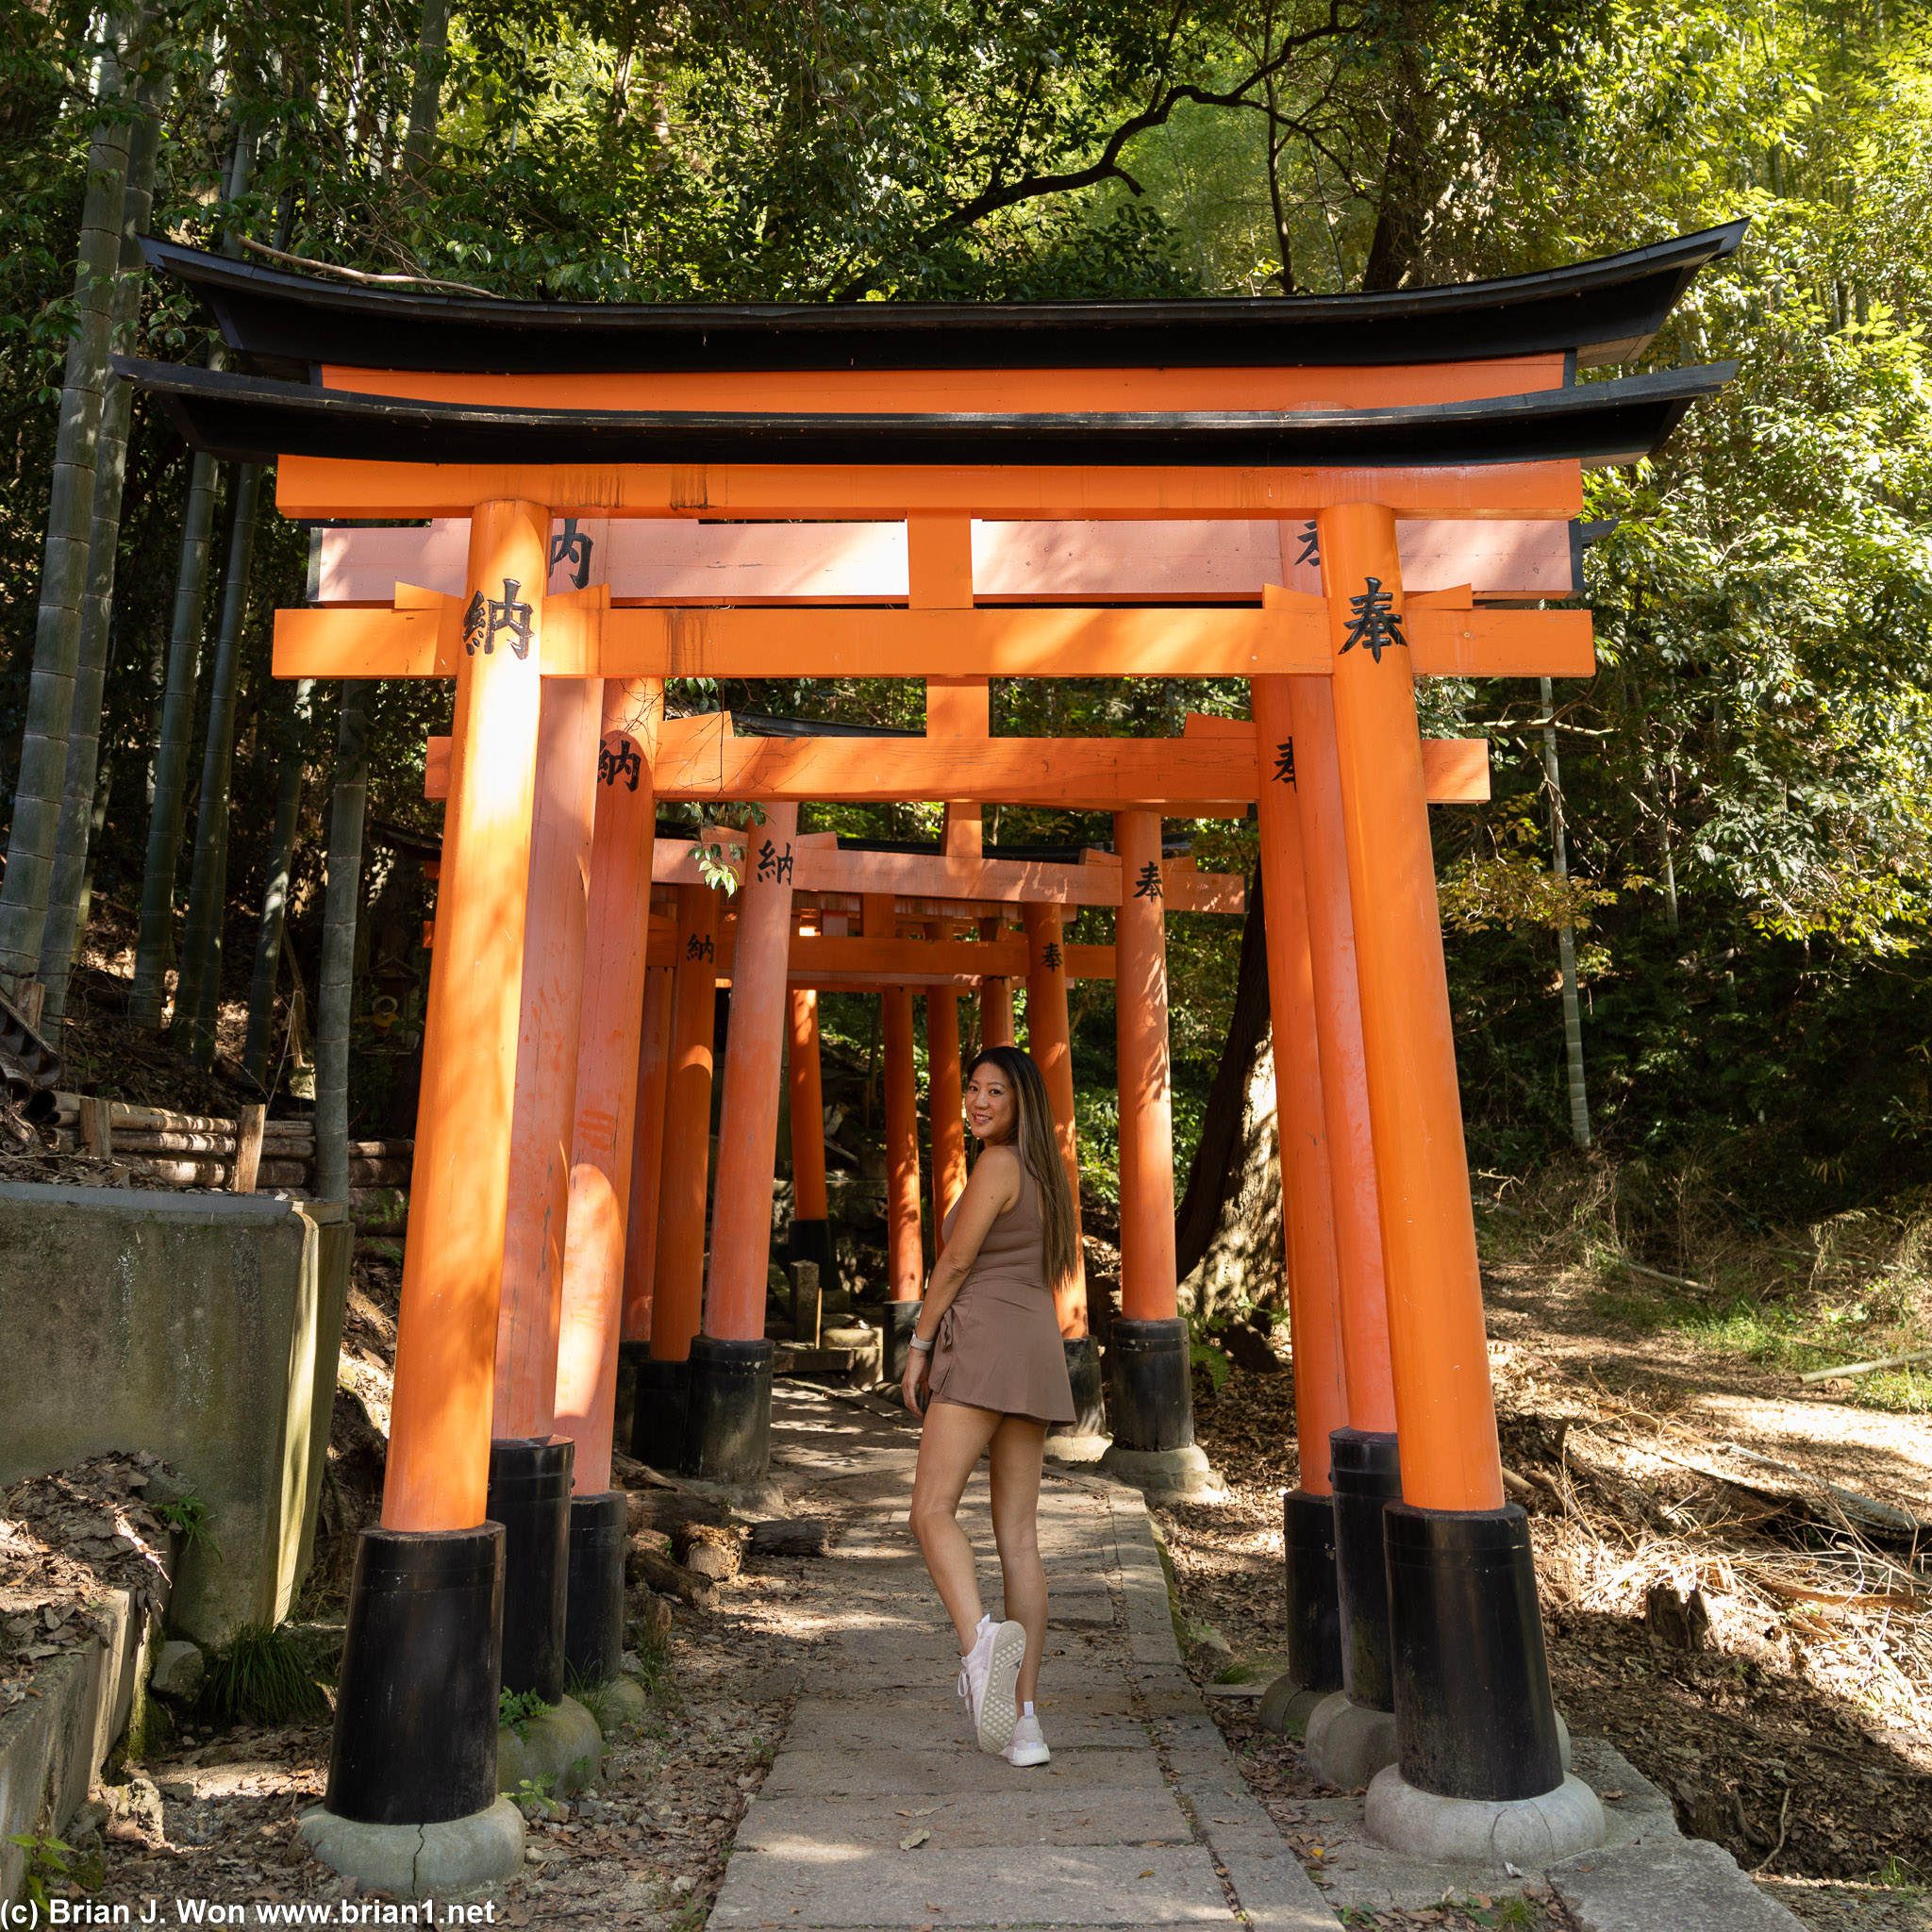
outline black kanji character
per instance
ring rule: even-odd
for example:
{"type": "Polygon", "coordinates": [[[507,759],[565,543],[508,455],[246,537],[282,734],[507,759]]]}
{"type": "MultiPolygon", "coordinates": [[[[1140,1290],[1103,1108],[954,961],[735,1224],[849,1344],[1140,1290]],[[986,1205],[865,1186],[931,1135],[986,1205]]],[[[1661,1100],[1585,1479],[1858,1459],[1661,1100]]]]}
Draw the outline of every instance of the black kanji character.
{"type": "Polygon", "coordinates": [[[687,938],[686,958],[691,960],[714,959],[714,943],[711,936],[693,933],[687,938]]]}
{"type": "Polygon", "coordinates": [[[1061,965],[1062,956],[1060,945],[1049,941],[1042,950],[1042,961],[1048,969],[1057,969],[1061,965]]]}
{"type": "Polygon", "coordinates": [[[574,588],[580,590],[587,586],[594,540],[587,534],[578,530],[575,518],[563,519],[563,533],[552,539],[549,558],[553,571],[559,563],[574,562],[575,567],[571,578],[574,588]]]}
{"type": "Polygon", "coordinates": [[[1301,550],[1295,560],[1297,565],[1313,565],[1319,567],[1320,558],[1318,531],[1316,523],[1311,520],[1304,524],[1300,535],[1301,550]]]}
{"type": "Polygon", "coordinates": [[[484,643],[485,654],[491,654],[498,632],[508,632],[511,648],[520,660],[526,659],[532,641],[532,605],[517,601],[520,580],[505,579],[503,598],[488,600],[488,625],[484,643]]]}
{"type": "Polygon", "coordinates": [[[782,853],[778,852],[770,839],[761,844],[756,876],[758,880],[767,882],[789,883],[792,875],[793,860],[791,845],[787,844],[782,853]]]}
{"type": "Polygon", "coordinates": [[[1297,781],[1292,739],[1279,742],[1276,746],[1274,777],[1276,782],[1285,782],[1295,788],[1297,781]]]}
{"type": "Polygon", "coordinates": [[[1159,867],[1156,861],[1149,860],[1142,866],[1137,877],[1134,892],[1136,898],[1160,899],[1163,895],[1159,867]]]}
{"type": "Polygon", "coordinates": [[[475,591],[465,609],[463,619],[463,637],[466,655],[475,655],[480,647],[489,649],[486,640],[487,619],[485,599],[480,590],[475,591]]]}
{"type": "Polygon", "coordinates": [[[1358,644],[1367,649],[1378,665],[1384,649],[1406,643],[1401,615],[1392,608],[1392,593],[1383,590],[1379,578],[1365,577],[1365,591],[1350,599],[1351,625],[1340,655],[1344,655],[1358,644]]]}
{"type": "Polygon", "coordinates": [[[614,787],[621,778],[627,778],[627,789],[633,793],[638,790],[643,762],[637,745],[629,737],[618,736],[612,743],[600,743],[598,761],[598,776],[601,783],[614,787]]]}

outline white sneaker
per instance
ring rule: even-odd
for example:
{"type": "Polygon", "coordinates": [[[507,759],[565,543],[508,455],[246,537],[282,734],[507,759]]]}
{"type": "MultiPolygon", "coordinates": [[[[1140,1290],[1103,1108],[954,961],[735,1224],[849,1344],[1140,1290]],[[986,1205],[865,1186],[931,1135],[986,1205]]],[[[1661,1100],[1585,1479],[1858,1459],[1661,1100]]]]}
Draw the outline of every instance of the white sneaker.
{"type": "Polygon", "coordinates": [[[989,1754],[1000,1754],[1012,1737],[1018,1718],[1016,1696],[1017,1678],[1024,1658],[1026,1637],[1024,1625],[1011,1620],[994,1626],[981,1700],[975,1713],[979,1749],[989,1754]]]}
{"type": "Polygon", "coordinates": [[[958,1693],[966,1704],[969,1720],[977,1735],[981,1710],[983,1707],[996,1628],[988,1617],[982,1616],[974,1648],[962,1657],[958,1681],[958,1693]]]}
{"type": "Polygon", "coordinates": [[[1043,1739],[1038,1715],[1022,1715],[1015,1720],[1011,1740],[1001,1754],[1009,1764],[1018,1767],[1027,1767],[1050,1762],[1050,1752],[1043,1739]]]}

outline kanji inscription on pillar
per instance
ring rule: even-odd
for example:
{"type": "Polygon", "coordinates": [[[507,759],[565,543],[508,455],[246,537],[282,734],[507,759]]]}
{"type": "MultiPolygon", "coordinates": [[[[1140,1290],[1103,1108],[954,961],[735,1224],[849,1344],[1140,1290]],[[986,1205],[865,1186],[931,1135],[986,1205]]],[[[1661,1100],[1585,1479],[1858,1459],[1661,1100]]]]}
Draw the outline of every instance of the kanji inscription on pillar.
{"type": "Polygon", "coordinates": [[[760,882],[787,884],[791,880],[794,860],[789,840],[781,850],[768,838],[761,843],[755,875],[760,882]]]}
{"type": "Polygon", "coordinates": [[[688,936],[685,951],[687,960],[713,960],[715,957],[714,941],[711,935],[693,933],[688,936]]]}
{"type": "Polygon", "coordinates": [[[1278,743],[1275,748],[1274,770],[1272,775],[1274,782],[1285,783],[1291,787],[1296,786],[1296,773],[1292,739],[1278,743]]]}
{"type": "Polygon", "coordinates": [[[1042,963],[1050,970],[1057,970],[1061,964],[1063,956],[1059,944],[1049,941],[1042,949],[1042,963]]]}
{"type": "Polygon", "coordinates": [[[504,579],[504,597],[486,599],[480,590],[475,592],[464,611],[463,635],[466,655],[493,655],[497,638],[506,632],[511,649],[520,660],[526,659],[533,639],[533,608],[528,602],[519,601],[520,580],[504,579]]]}
{"type": "Polygon", "coordinates": [[[636,742],[626,736],[615,735],[600,744],[598,758],[598,777],[601,784],[614,788],[621,780],[626,782],[628,791],[635,792],[638,789],[642,768],[642,759],[636,742]]]}
{"type": "Polygon", "coordinates": [[[1297,565],[1309,565],[1319,567],[1320,561],[1319,536],[1316,523],[1311,520],[1303,525],[1299,537],[1301,548],[1295,559],[1297,565]]]}
{"type": "Polygon", "coordinates": [[[1402,616],[1393,609],[1393,593],[1383,589],[1380,579],[1368,575],[1363,592],[1350,597],[1350,626],[1339,656],[1361,645],[1379,665],[1383,650],[1407,643],[1402,616]]]}
{"type": "Polygon", "coordinates": [[[1159,866],[1155,860],[1147,860],[1136,876],[1133,897],[1138,898],[1161,899],[1163,895],[1159,866]]]}
{"type": "Polygon", "coordinates": [[[576,518],[565,517],[561,533],[551,539],[549,561],[553,571],[558,565],[567,563],[575,566],[570,579],[575,589],[587,588],[595,539],[578,529],[576,518]]]}

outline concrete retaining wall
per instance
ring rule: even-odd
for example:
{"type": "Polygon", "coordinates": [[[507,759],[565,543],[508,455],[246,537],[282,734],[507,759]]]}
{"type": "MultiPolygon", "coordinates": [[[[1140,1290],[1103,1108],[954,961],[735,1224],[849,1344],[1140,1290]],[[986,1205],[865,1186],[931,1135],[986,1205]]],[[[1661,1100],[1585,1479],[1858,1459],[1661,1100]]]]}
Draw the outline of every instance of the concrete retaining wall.
{"type": "Polygon", "coordinates": [[[144,1686],[161,1617],[158,1610],[141,1622],[132,1613],[129,1591],[108,1591],[95,1607],[106,1613],[112,1626],[105,1642],[98,1637],[38,1673],[34,1695],[0,1713],[0,1902],[19,1897],[26,1870],[27,1851],[5,1840],[36,1831],[58,1837],[86,1799],[92,1777],[125,1731],[144,1686]]]}
{"type": "Polygon", "coordinates": [[[202,1644],[222,1644],[242,1623],[276,1624],[285,1616],[312,1548],[354,1237],[340,1204],[0,1183],[0,1485],[112,1451],[151,1449],[182,1473],[209,1509],[214,1550],[185,1552],[174,1586],[171,1624],[202,1644]]]}

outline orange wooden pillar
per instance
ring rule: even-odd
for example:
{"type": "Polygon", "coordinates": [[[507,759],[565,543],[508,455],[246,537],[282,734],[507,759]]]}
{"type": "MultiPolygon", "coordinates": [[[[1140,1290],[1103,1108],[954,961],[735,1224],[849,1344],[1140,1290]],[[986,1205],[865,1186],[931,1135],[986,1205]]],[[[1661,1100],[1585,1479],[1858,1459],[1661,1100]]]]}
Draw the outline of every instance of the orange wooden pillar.
{"type": "Polygon", "coordinates": [[[707,885],[677,886],[671,1034],[667,1071],[649,1360],[639,1364],[634,1392],[634,1451],[647,1465],[667,1470],[675,1468],[683,1457],[691,1343],[702,1323],[716,1003],[716,932],[720,914],[719,894],[707,885]]]}
{"type": "Polygon", "coordinates": [[[1284,1494],[1284,1538],[1290,1674],[1304,1691],[1324,1695],[1341,1687],[1344,1669],[1337,1575],[1336,1514],[1330,1488],[1330,1438],[1348,1424],[1339,1277],[1331,1208],[1331,1169],[1306,891],[1305,812],[1295,786],[1297,767],[1285,725],[1283,678],[1257,678],[1251,688],[1258,741],[1266,749],[1258,804],[1260,912],[1265,927],[1284,1228],[1287,1251],[1299,1470],[1299,1488],[1284,1494]]]}
{"type": "Polygon", "coordinates": [[[943,1249],[941,1231],[947,1215],[966,1187],[968,1173],[965,1144],[958,994],[949,989],[931,987],[925,993],[928,1077],[928,1119],[931,1151],[935,1258],[943,1249]]]}
{"type": "Polygon", "coordinates": [[[601,679],[547,679],[542,682],[537,783],[525,910],[519,1041],[502,1290],[499,1303],[488,1507],[490,1519],[505,1524],[505,1604],[501,1638],[504,1686],[555,1703],[564,1692],[568,1542],[575,1443],[553,1432],[590,876],[596,805],[601,679]]]}
{"type": "Polygon", "coordinates": [[[624,1300],[626,1220],[631,1191],[638,1069],[646,975],[656,812],[652,770],[664,705],[661,680],[605,680],[580,1035],[558,1372],[557,1427],[575,1442],[566,1663],[585,1682],[604,1682],[617,1674],[622,1653],[625,1502],[611,1485],[612,1438],[624,1300]]]}
{"type": "Polygon", "coordinates": [[[829,1223],[820,1040],[816,991],[798,987],[789,992],[788,1063],[791,1147],[793,1180],[793,1211],[789,1244],[791,1259],[811,1261],[819,1268],[822,1291],[836,1287],[829,1223]]]}
{"type": "MultiPolygon", "coordinates": [[[[1387,1279],[1389,1330],[1405,1498],[1383,1510],[1400,1768],[1383,1772],[1371,1790],[1368,1828],[1395,1841],[1419,1841],[1410,1789],[1448,1801],[1533,1800],[1564,1785],[1525,1518],[1503,1494],[1448,992],[1393,513],[1384,507],[1357,503],[1320,512],[1317,532],[1334,656],[1332,686],[1341,808],[1360,992],[1363,1044],[1387,1279]]],[[[1602,1819],[1585,1787],[1576,1807],[1602,1819]]]]}
{"type": "Polygon", "coordinates": [[[630,1198],[626,1220],[623,1335],[624,1346],[649,1352],[659,1219],[659,1200],[674,1000],[674,971],[669,965],[647,968],[639,1047],[630,1198]]]}
{"type": "MultiPolygon", "coordinates": [[[[1055,1130],[1074,1204],[1077,1227],[1080,1190],[1061,908],[1057,905],[1026,904],[1022,910],[1028,941],[1027,1006],[1028,1053],[1041,1072],[1053,1109],[1055,1130]]],[[[1063,1340],[1086,1338],[1089,1326],[1083,1257],[1074,1276],[1056,1290],[1057,1313],[1063,1340]]]]}
{"type": "Polygon", "coordinates": [[[350,1599],[325,1807],[338,1817],[411,1824],[470,1816],[494,1806],[503,1528],[485,1518],[496,1340],[521,1012],[521,971],[538,751],[549,512],[542,505],[512,500],[478,504],[472,514],[464,648],[457,658],[451,782],[427,1008],[409,1233],[405,1257],[382,1525],[360,1536],[350,1599]],[[436,1685],[433,1717],[412,1722],[425,1682],[436,1685]]]}
{"type": "Polygon", "coordinates": [[[888,1304],[884,1319],[883,1374],[888,1383],[904,1374],[906,1352],[923,1303],[924,1269],[918,1134],[918,1102],[912,992],[907,987],[887,987],[881,994],[886,1158],[887,1162],[888,1304]]]}
{"type": "Polygon", "coordinates": [[[601,679],[551,679],[542,683],[539,758],[522,961],[521,1014],[502,1284],[496,1345],[492,1435],[500,1439],[548,1437],[554,1419],[558,1324],[568,1198],[590,867],[594,822],[601,679]]]}
{"type": "Polygon", "coordinates": [[[1122,863],[1123,897],[1116,926],[1116,982],[1122,1241],[1122,1315],[1110,1327],[1112,1442],[1103,1465],[1157,1490],[1191,1491],[1214,1480],[1192,1439],[1190,1337],[1177,1309],[1167,981],[1159,813],[1142,810],[1115,813],[1115,845],[1122,863]]]}
{"type": "Polygon", "coordinates": [[[773,1349],[764,1334],[779,1090],[785,1074],[788,1002],[786,979],[791,936],[797,805],[774,804],[748,837],[746,873],[741,891],[712,1232],[702,1335],[693,1342],[684,1471],[712,1480],[747,1480],[763,1474],[768,1466],[773,1349]]]}
{"type": "MultiPolygon", "coordinates": [[[[1003,975],[989,975],[981,979],[979,996],[980,1047],[1014,1044],[1016,1040],[1010,982],[1003,975]]],[[[979,919],[979,937],[986,941],[997,941],[1002,935],[1004,921],[996,916],[979,919]]]]}

